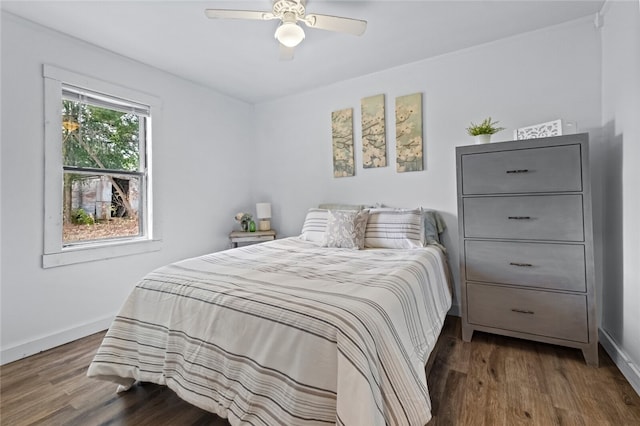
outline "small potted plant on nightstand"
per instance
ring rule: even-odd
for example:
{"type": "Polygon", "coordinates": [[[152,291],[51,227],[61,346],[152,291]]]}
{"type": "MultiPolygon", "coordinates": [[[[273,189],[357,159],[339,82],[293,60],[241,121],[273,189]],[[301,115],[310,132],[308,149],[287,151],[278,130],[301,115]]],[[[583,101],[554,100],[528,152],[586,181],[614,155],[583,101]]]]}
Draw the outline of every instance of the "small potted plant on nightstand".
{"type": "Polygon", "coordinates": [[[479,125],[471,122],[470,126],[466,129],[469,135],[474,136],[476,140],[475,143],[477,144],[486,143],[490,143],[491,139],[491,135],[505,129],[504,127],[497,127],[498,121],[493,122],[490,116],[483,121],[479,125]]]}

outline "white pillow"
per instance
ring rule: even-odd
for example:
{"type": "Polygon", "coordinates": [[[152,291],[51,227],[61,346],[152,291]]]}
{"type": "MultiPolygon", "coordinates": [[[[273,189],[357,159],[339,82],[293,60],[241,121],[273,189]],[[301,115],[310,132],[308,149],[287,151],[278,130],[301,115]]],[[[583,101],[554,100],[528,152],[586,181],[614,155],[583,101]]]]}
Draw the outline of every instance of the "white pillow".
{"type": "Polygon", "coordinates": [[[421,209],[396,209],[380,208],[380,209],[370,209],[365,235],[365,247],[370,248],[416,248],[425,246],[424,237],[424,223],[421,209]]]}
{"type": "Polygon", "coordinates": [[[328,210],[322,209],[310,208],[307,214],[301,232],[300,239],[307,241],[318,242],[322,242],[323,240],[327,224],[327,218],[328,210]]]}
{"type": "Polygon", "coordinates": [[[364,237],[368,216],[368,210],[357,211],[337,210],[329,210],[327,217],[327,225],[322,246],[327,247],[358,249],[364,249],[364,237]]]}

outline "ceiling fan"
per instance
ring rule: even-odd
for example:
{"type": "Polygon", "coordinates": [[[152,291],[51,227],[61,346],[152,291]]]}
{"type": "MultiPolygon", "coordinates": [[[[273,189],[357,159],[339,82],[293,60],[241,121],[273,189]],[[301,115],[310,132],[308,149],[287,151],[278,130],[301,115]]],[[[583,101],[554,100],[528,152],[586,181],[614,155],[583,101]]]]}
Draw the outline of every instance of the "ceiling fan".
{"type": "Polygon", "coordinates": [[[303,22],[307,27],[356,35],[362,35],[366,29],[367,22],[362,20],[319,14],[306,14],[306,0],[273,0],[272,11],[233,10],[221,9],[206,9],[205,14],[208,18],[216,19],[272,20],[277,19],[281,20],[281,24],[277,28],[274,36],[280,42],[280,59],[293,59],[293,48],[298,45],[305,37],[304,30],[297,23],[303,22]]]}

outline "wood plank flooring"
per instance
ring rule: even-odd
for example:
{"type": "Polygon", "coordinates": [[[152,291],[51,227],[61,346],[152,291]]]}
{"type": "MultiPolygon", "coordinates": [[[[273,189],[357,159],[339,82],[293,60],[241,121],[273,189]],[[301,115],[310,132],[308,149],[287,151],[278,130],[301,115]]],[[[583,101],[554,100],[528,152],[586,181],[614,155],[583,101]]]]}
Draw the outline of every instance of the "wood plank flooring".
{"type": "MultiPolygon", "coordinates": [[[[428,380],[432,401],[433,420],[428,425],[640,425],[640,399],[604,351],[600,350],[601,367],[596,369],[587,366],[578,350],[476,332],[471,343],[461,341],[459,317],[447,317],[435,361],[428,380]]],[[[116,395],[114,384],[87,378],[86,370],[104,334],[99,333],[80,340],[1,367],[0,384],[0,424],[9,426],[32,425],[200,425],[229,426],[225,420],[183,402],[170,389],[152,384],[137,385],[128,392],[116,395]]]]}

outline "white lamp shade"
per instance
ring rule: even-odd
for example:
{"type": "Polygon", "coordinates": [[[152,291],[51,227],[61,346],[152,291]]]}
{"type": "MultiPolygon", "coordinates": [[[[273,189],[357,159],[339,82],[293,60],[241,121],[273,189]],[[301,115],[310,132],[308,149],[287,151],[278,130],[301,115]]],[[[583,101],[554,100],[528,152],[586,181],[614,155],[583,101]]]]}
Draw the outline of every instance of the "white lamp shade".
{"type": "Polygon", "coordinates": [[[294,22],[283,22],[277,29],[275,33],[275,38],[283,45],[287,47],[295,47],[305,38],[305,34],[302,28],[294,22]]]}
{"type": "Polygon", "coordinates": [[[256,206],[256,216],[260,219],[270,219],[271,217],[271,204],[269,203],[257,203],[256,206]]]}

